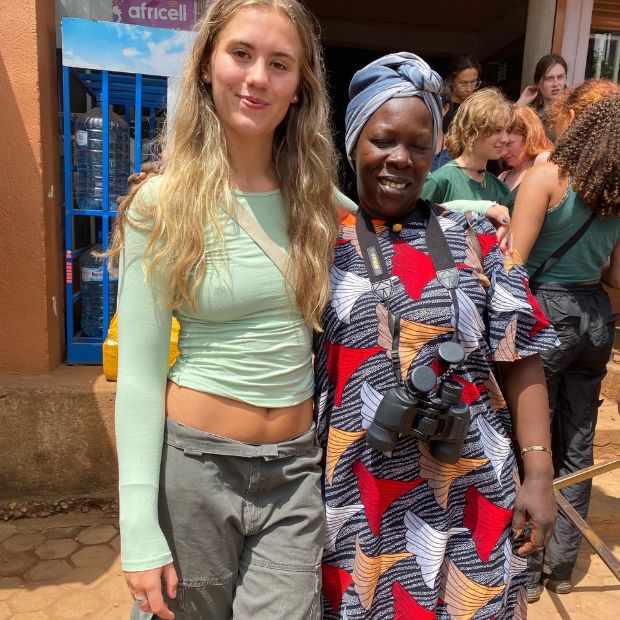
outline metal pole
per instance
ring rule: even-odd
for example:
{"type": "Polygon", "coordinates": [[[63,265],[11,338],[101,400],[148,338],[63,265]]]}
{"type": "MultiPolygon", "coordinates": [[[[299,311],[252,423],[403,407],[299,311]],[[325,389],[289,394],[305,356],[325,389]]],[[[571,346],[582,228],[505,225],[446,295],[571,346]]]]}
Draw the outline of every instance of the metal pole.
{"type": "Polygon", "coordinates": [[[611,551],[580,515],[576,511],[558,490],[555,490],[555,495],[558,506],[565,515],[579,530],[585,539],[599,556],[615,576],[618,581],[620,581],[620,563],[611,551]]]}
{"type": "Polygon", "coordinates": [[[594,465],[554,479],[553,485],[556,490],[593,478],[595,476],[603,474],[614,470],[620,467],[620,459],[615,459],[600,464],[594,465]]]}

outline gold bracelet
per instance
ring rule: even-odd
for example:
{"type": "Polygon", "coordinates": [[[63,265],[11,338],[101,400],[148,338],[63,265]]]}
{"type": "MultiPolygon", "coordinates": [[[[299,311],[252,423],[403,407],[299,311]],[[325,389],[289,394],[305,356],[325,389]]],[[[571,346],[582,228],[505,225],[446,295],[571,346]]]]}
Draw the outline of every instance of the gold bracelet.
{"type": "Polygon", "coordinates": [[[546,452],[552,455],[552,450],[549,448],[545,446],[539,445],[535,445],[527,447],[520,449],[520,453],[522,457],[526,452],[535,451],[539,451],[546,452]]]}

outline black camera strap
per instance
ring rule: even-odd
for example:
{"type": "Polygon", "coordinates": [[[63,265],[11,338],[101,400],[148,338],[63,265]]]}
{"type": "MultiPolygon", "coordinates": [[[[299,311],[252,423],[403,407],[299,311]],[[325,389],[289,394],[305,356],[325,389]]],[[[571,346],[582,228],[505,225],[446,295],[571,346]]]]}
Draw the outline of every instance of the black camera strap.
{"type": "MultiPolygon", "coordinates": [[[[373,292],[385,306],[388,311],[389,327],[392,337],[392,363],[395,374],[399,380],[401,376],[399,359],[400,315],[396,312],[393,316],[388,305],[398,278],[392,275],[384,256],[371,216],[360,208],[356,216],[356,234],[373,292]]],[[[403,227],[414,220],[427,219],[426,243],[439,282],[448,290],[454,310],[456,327],[453,336],[454,341],[458,342],[459,307],[456,292],[459,281],[459,274],[453,256],[438,219],[439,208],[428,201],[418,200],[415,209],[403,218],[386,221],[391,241],[396,241],[403,227]]]]}

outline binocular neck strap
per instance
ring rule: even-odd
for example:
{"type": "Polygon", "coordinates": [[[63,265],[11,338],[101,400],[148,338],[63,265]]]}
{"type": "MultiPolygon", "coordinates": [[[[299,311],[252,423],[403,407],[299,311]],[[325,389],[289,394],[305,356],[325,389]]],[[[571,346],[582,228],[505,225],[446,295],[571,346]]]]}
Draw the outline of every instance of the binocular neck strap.
{"type": "Polygon", "coordinates": [[[458,343],[459,307],[458,298],[456,292],[459,282],[459,273],[457,268],[451,251],[438,219],[436,209],[439,210],[437,206],[427,201],[425,203],[429,211],[429,219],[426,232],[426,243],[431,257],[438,281],[447,289],[450,295],[455,318],[455,327],[453,335],[453,340],[458,343]]]}
{"type": "MultiPolygon", "coordinates": [[[[455,328],[452,340],[458,342],[459,307],[456,292],[459,281],[459,274],[453,256],[438,219],[439,208],[428,201],[419,200],[414,210],[398,221],[394,219],[386,222],[391,240],[396,240],[403,226],[417,219],[427,219],[426,243],[438,280],[449,292],[455,316],[455,328]]],[[[372,289],[389,311],[389,301],[397,279],[393,277],[384,257],[370,214],[369,216],[361,207],[356,214],[356,233],[372,289]]],[[[392,364],[398,362],[398,338],[391,326],[399,322],[399,317],[395,317],[390,326],[392,337],[392,364]]],[[[397,376],[400,377],[400,370],[397,376]]]]}

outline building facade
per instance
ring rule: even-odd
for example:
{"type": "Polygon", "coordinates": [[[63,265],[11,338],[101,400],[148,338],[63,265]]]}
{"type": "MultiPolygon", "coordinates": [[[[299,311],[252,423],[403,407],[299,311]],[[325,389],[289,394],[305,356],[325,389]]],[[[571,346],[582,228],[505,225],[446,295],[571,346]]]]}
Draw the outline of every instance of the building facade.
{"type": "MultiPolygon", "coordinates": [[[[59,99],[59,60],[55,29],[62,14],[104,19],[112,0],[57,0],[56,7],[50,2],[0,0],[3,18],[0,22],[0,105],[4,143],[0,155],[0,374],[45,375],[61,365],[65,358],[63,242],[60,160],[59,99]]],[[[499,3],[494,0],[480,0],[464,3],[458,0],[385,0],[380,6],[373,0],[307,0],[307,5],[317,15],[322,27],[336,113],[346,97],[346,86],[353,71],[381,53],[406,49],[419,53],[442,73],[451,54],[472,53],[482,61],[486,79],[503,87],[513,98],[532,78],[535,64],[541,56],[552,51],[561,53],[569,63],[569,83],[576,83],[591,75],[618,79],[620,67],[620,0],[513,0],[499,3]]],[[[197,4],[198,13],[207,5],[204,0],[197,4]]],[[[335,116],[336,127],[343,120],[335,116]]]]}

